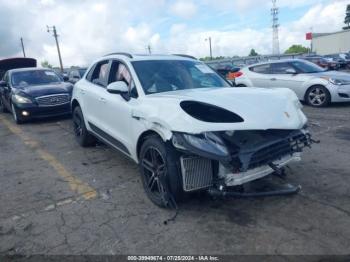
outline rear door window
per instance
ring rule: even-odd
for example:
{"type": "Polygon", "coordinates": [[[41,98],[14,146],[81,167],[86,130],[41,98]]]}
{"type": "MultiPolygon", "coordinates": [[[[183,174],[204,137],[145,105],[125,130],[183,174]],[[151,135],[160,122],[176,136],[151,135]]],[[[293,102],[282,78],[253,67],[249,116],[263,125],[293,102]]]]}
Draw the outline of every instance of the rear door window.
{"type": "Polygon", "coordinates": [[[287,63],[275,63],[271,64],[271,73],[274,74],[286,74],[286,70],[289,69],[295,70],[291,64],[287,63]]]}
{"type": "Polygon", "coordinates": [[[107,60],[99,62],[98,62],[92,70],[92,72],[89,72],[89,76],[88,76],[87,80],[95,84],[100,86],[105,87],[107,86],[108,79],[109,61],[107,60]]]}

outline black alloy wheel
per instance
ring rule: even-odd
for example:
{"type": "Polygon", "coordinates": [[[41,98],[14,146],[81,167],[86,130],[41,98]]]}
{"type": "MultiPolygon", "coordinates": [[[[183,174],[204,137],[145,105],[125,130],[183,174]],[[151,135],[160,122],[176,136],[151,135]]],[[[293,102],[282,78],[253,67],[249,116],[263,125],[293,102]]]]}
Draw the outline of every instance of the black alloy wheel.
{"type": "Polygon", "coordinates": [[[179,159],[174,149],[166,145],[161,139],[156,136],[151,136],[142,144],[140,152],[139,161],[140,170],[142,183],[145,191],[149,199],[155,204],[161,207],[172,207],[171,200],[182,201],[184,194],[178,166],[179,159]]]}
{"type": "Polygon", "coordinates": [[[94,145],[96,141],[95,137],[89,133],[89,132],[86,128],[83,115],[80,107],[78,106],[74,108],[73,115],[73,128],[75,136],[77,141],[82,147],[86,147],[94,145]]]}

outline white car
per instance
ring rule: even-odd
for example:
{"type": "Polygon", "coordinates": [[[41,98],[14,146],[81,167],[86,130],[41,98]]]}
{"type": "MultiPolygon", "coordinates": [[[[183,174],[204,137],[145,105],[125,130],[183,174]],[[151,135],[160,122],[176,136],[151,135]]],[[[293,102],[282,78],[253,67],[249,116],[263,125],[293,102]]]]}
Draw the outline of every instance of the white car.
{"type": "Polygon", "coordinates": [[[328,71],[310,62],[299,59],[290,59],[288,60],[280,60],[261,63],[248,66],[241,69],[239,76],[235,78],[235,84],[239,87],[258,87],[269,88],[284,87],[293,90],[301,101],[304,101],[310,105],[316,107],[321,107],[326,106],[332,102],[350,102],[350,74],[348,73],[335,71],[328,71]]]}
{"type": "Polygon", "coordinates": [[[312,141],[309,133],[305,128],[307,121],[296,95],[288,89],[272,89],[234,88],[205,64],[192,58],[174,55],[145,56],[116,53],[100,58],[94,62],[80,81],[75,86],[72,98],[73,122],[76,137],[81,146],[93,145],[96,137],[121,152],[139,164],[143,186],[149,198],[158,206],[168,206],[171,199],[179,199],[187,192],[216,188],[225,194],[227,188],[243,184],[270,174],[292,161],[300,159],[300,153],[305,146],[309,146],[312,141]]]}

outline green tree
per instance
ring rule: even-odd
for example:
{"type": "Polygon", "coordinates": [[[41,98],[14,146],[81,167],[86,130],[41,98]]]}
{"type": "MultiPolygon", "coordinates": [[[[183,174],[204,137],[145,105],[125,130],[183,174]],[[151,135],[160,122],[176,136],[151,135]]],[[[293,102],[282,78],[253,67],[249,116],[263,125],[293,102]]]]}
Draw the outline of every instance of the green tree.
{"type": "Polygon", "coordinates": [[[348,6],[347,4],[346,15],[344,21],[344,23],[348,26],[343,27],[343,29],[350,29],[350,3],[348,6]]]}
{"type": "Polygon", "coordinates": [[[301,45],[294,45],[290,46],[284,53],[286,54],[299,53],[305,53],[309,52],[310,49],[301,45]]]}
{"type": "Polygon", "coordinates": [[[249,55],[250,56],[258,56],[259,54],[254,50],[256,49],[251,49],[249,55]]]}
{"type": "Polygon", "coordinates": [[[50,64],[49,63],[47,60],[45,60],[41,62],[41,66],[45,68],[52,68],[54,67],[50,64]]]}

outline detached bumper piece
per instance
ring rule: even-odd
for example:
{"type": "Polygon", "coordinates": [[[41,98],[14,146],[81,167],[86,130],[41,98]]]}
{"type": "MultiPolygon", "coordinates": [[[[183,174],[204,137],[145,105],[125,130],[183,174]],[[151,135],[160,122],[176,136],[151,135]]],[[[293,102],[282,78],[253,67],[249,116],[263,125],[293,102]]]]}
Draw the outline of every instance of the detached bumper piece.
{"type": "Polygon", "coordinates": [[[278,177],[274,176],[267,177],[257,180],[250,182],[238,187],[234,187],[226,188],[222,186],[220,187],[213,187],[208,189],[208,194],[214,197],[241,198],[271,197],[272,196],[284,196],[297,194],[301,189],[301,185],[295,186],[287,183],[282,179],[278,177]]]}

